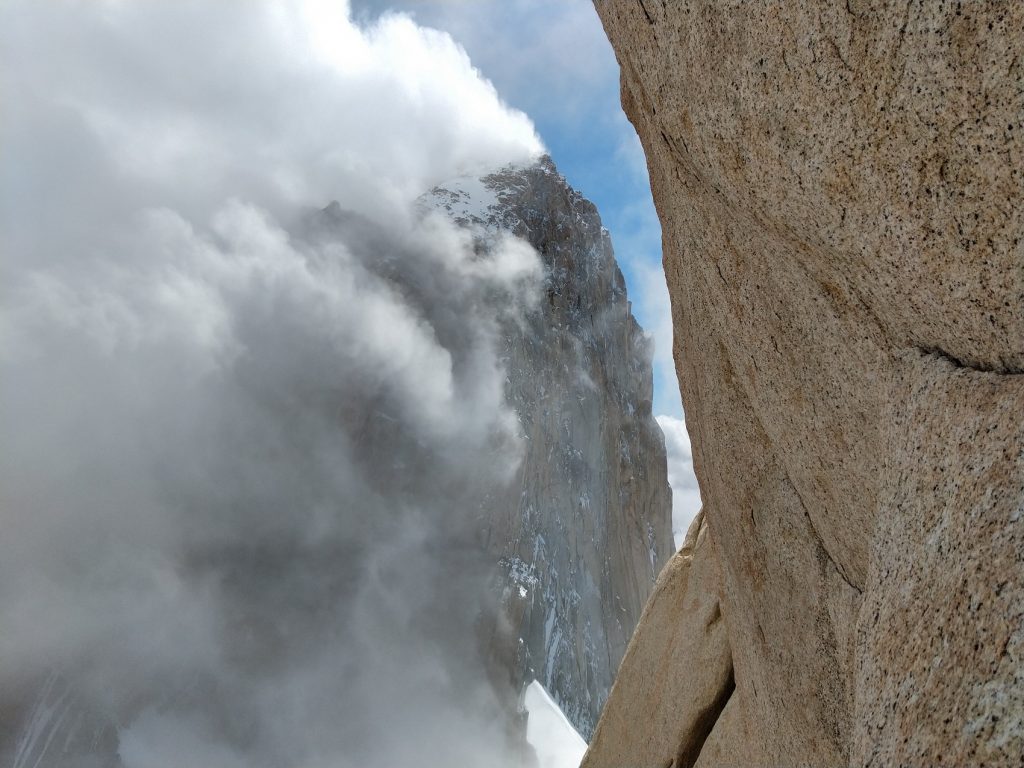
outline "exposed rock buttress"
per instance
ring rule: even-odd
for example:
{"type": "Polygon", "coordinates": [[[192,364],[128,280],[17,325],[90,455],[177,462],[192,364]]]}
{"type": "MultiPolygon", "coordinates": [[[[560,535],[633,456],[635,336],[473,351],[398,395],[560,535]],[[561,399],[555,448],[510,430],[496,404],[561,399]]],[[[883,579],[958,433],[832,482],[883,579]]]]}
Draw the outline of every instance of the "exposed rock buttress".
{"type": "MultiPolygon", "coordinates": [[[[664,235],[664,259],[673,308],[676,358],[713,557],[691,562],[689,581],[716,581],[736,688],[695,757],[679,747],[706,726],[684,706],[673,724],[637,714],[628,742],[600,738],[617,719],[646,711],[658,691],[630,679],[651,672],[624,664],[584,766],[596,768],[622,743],[636,749],[631,766],[1006,764],[1024,754],[1024,63],[1024,6],[1007,2],[848,3],[598,0],[596,4],[622,69],[622,102],[644,145],[664,235]],[[651,754],[636,746],[648,738],[660,744],[651,754]]],[[[659,687],[692,693],[696,657],[670,666],[659,687]]],[[[675,604],[676,633],[700,621],[675,604]]],[[[633,643],[647,635],[657,591],[633,643]]]]}
{"type": "Polygon", "coordinates": [[[495,489],[482,510],[487,547],[500,561],[501,617],[487,628],[487,650],[503,683],[516,692],[537,678],[585,738],[591,736],[617,669],[658,574],[672,553],[671,502],[662,434],[652,414],[653,384],[650,341],[632,314],[624,280],[596,207],[568,185],[547,156],[528,168],[508,168],[481,178],[454,180],[433,190],[424,200],[459,222],[482,231],[484,240],[498,231],[512,232],[534,246],[544,265],[544,297],[522,324],[509,324],[504,335],[503,361],[507,370],[506,395],[517,414],[526,439],[525,458],[507,489],[495,489]]]}

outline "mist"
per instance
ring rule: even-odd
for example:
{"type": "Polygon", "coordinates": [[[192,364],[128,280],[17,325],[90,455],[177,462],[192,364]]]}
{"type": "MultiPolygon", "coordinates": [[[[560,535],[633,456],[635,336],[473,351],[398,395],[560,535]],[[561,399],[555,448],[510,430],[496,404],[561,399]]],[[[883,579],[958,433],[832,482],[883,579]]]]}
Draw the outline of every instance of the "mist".
{"type": "Polygon", "coordinates": [[[480,500],[494,485],[509,482],[523,449],[517,419],[506,402],[498,335],[537,302],[542,270],[534,251],[509,237],[481,253],[470,233],[415,210],[415,197],[442,179],[535,158],[542,146],[527,117],[506,107],[452,39],[395,14],[359,28],[343,3],[168,2],[6,3],[0,11],[0,93],[3,99],[0,222],[0,516],[0,754],[18,765],[63,765],[45,745],[13,737],[60,702],[72,720],[57,726],[67,766],[100,765],[106,748],[127,768],[262,766],[518,765],[509,750],[507,704],[484,665],[473,626],[490,605],[487,564],[476,537],[480,500]]]}
{"type": "Polygon", "coordinates": [[[685,421],[668,415],[660,415],[656,417],[665,439],[669,483],[672,488],[672,526],[676,548],[681,547],[691,523],[700,510],[702,505],[699,486],[694,472],[692,451],[685,421]]]}

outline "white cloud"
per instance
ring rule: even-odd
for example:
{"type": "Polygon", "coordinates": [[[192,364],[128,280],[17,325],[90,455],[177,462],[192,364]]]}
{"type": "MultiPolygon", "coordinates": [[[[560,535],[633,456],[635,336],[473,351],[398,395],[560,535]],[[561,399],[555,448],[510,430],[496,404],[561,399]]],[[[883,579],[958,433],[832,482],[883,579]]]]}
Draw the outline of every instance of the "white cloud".
{"type": "Polygon", "coordinates": [[[539,118],[547,140],[556,150],[560,168],[576,186],[598,203],[604,223],[612,232],[616,253],[627,280],[635,315],[655,341],[655,411],[682,417],[682,409],[672,355],[671,311],[661,262],[661,228],[651,198],[645,157],[638,136],[619,106],[619,71],[615,56],[591,0],[492,0],[459,2],[451,0],[354,0],[355,14],[371,20],[394,6],[407,11],[424,23],[450,32],[470,53],[475,64],[498,85],[505,98],[539,118]]]}
{"type": "Polygon", "coordinates": [[[407,16],[387,15],[364,31],[347,18],[347,4],[322,0],[250,3],[242,0],[162,2],[42,3],[14,0],[4,5],[0,44],[0,90],[6,94],[3,127],[7,155],[1,192],[4,251],[38,261],[61,259],[61,233],[87,237],[129,208],[167,206],[190,218],[201,217],[228,197],[241,196],[283,219],[297,207],[338,200],[343,207],[366,212],[403,206],[423,190],[448,177],[492,167],[496,161],[525,160],[543,149],[527,116],[506,107],[449,35],[416,26],[407,16]],[[40,211],[59,218],[62,227],[40,227],[40,211]]]}
{"type": "Polygon", "coordinates": [[[630,224],[627,237],[620,237],[619,253],[625,254],[632,281],[630,288],[636,316],[655,343],[653,361],[656,395],[655,410],[675,416],[683,414],[673,355],[674,334],[670,298],[663,269],[659,263],[650,261],[643,256],[653,251],[660,253],[660,225],[649,201],[639,203],[621,214],[630,224]],[[650,238],[658,238],[657,244],[650,243],[650,238]]]}
{"type": "Polygon", "coordinates": [[[665,436],[666,450],[668,465],[668,477],[673,493],[673,532],[677,548],[681,545],[691,522],[701,508],[701,500],[699,486],[694,472],[692,455],[690,443],[684,420],[665,415],[655,417],[665,436]]]}
{"type": "Polygon", "coordinates": [[[590,0],[492,0],[459,2],[450,0],[355,0],[353,5],[357,15],[371,19],[396,7],[408,12],[423,24],[445,30],[466,47],[478,67],[490,77],[509,100],[530,113],[567,128],[584,119],[620,120],[618,110],[607,113],[602,102],[605,94],[618,94],[618,69],[613,52],[590,0]]]}
{"type": "Polygon", "coordinates": [[[510,239],[481,256],[468,235],[437,219],[417,220],[406,208],[415,195],[443,178],[530,158],[542,148],[527,117],[506,107],[450,37],[392,15],[365,29],[352,23],[344,3],[170,0],[43,3],[13,0],[0,6],[0,83],[5,161],[0,167],[0,427],[9,440],[0,454],[0,711],[24,711],[26,687],[59,669],[87,711],[122,723],[121,756],[127,768],[170,765],[440,766],[502,763],[503,710],[478,663],[472,626],[487,571],[472,547],[480,493],[505,479],[520,453],[518,425],[505,400],[497,330],[537,300],[539,264],[531,248],[510,239]],[[333,198],[362,215],[322,209],[333,198]]]}

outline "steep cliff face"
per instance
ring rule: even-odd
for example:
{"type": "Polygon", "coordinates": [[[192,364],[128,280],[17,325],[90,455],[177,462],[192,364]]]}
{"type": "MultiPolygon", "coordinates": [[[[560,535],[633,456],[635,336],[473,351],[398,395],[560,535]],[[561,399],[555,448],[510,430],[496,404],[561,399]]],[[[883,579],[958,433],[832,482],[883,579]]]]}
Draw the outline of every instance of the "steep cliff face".
{"type": "MultiPolygon", "coordinates": [[[[862,765],[1003,763],[1024,753],[1024,514],[1024,177],[1024,8],[1007,2],[814,5],[795,1],[762,5],[705,1],[599,0],[595,3],[622,67],[622,103],[644,143],[663,231],[665,265],[673,306],[675,353],[713,557],[689,565],[717,588],[736,690],[715,710],[679,709],[670,735],[658,718],[634,718],[630,745],[658,735],[662,746],[636,764],[862,765]],[[701,749],[683,748],[707,733],[701,749]]],[[[645,650],[648,623],[693,622],[682,600],[668,606],[652,601],[607,708],[598,737],[631,711],[646,712],[656,691],[626,683],[665,660],[645,650]]],[[[593,741],[586,766],[605,765],[626,734],[593,741]]],[[[675,686],[686,691],[690,677],[682,663],[671,666],[675,686]]]]}
{"type": "MultiPolygon", "coordinates": [[[[530,764],[517,698],[532,679],[540,680],[580,731],[589,737],[654,580],[673,548],[663,437],[651,414],[652,378],[649,342],[631,314],[624,283],[595,207],[568,186],[548,159],[532,167],[511,169],[480,179],[460,179],[423,197],[423,212],[438,210],[474,231],[477,262],[461,263],[460,270],[485,266],[510,231],[528,240],[543,260],[542,296],[528,312],[476,311],[487,294],[474,294],[425,256],[365,219],[333,204],[296,227],[314,259],[356,258],[409,302],[430,303],[431,331],[445,337],[472,332],[472,318],[487,324],[487,342],[497,340],[505,400],[518,417],[526,450],[508,485],[472,475],[472,456],[444,457],[393,414],[378,381],[362,389],[297,371],[304,388],[283,386],[284,401],[307,403],[318,385],[328,388],[322,407],[305,415],[327,433],[351,436],[365,481],[393,505],[426,508],[433,537],[404,546],[402,532],[384,525],[387,509],[368,505],[373,514],[354,514],[350,486],[330,484],[323,498],[335,516],[369,529],[368,541],[300,546],[277,533],[267,538],[243,528],[231,546],[208,546],[204,540],[179,568],[219,574],[225,643],[232,652],[232,677],[244,685],[244,695],[184,665],[170,681],[145,685],[103,678],[95,686],[75,667],[28,678],[0,695],[0,761],[18,768],[108,767],[154,760],[151,745],[130,732],[155,709],[210,724],[210,740],[258,751],[260,765],[293,762],[260,748],[261,720],[246,711],[250,683],[272,670],[301,662],[304,644],[322,636],[339,657],[317,673],[344,683],[331,701],[348,698],[353,713],[364,695],[398,724],[406,691],[384,684],[425,674],[421,687],[440,709],[454,704],[481,710],[457,722],[499,726],[484,737],[496,765],[530,764]],[[371,635],[375,642],[391,642],[397,626],[414,637],[380,652],[388,680],[375,681],[375,670],[354,670],[347,650],[363,648],[346,631],[389,599],[399,599],[401,621],[371,635]],[[370,603],[358,603],[365,574],[398,586],[370,603]],[[129,688],[118,708],[106,691],[115,683],[129,688]],[[475,694],[489,674],[498,697],[475,694]],[[443,477],[447,460],[457,465],[453,479],[443,477]],[[406,617],[404,601],[414,604],[415,618],[406,617]]],[[[376,750],[349,724],[339,732],[339,751],[355,764],[377,764],[376,750]]],[[[448,340],[457,371],[472,364],[455,356],[466,350],[448,340]]],[[[279,431],[291,436],[295,414],[287,410],[279,431]]],[[[303,510],[281,503],[289,521],[303,510]]],[[[303,678],[299,694],[318,689],[303,678]]],[[[213,500],[202,498],[211,515],[219,512],[213,500]]],[[[346,718],[331,711],[331,729],[346,718]]],[[[321,280],[339,279],[327,270],[321,280]]],[[[411,738],[396,731],[395,742],[411,738]]]]}
{"type": "Polygon", "coordinates": [[[525,457],[511,486],[492,495],[483,511],[487,547],[499,560],[503,613],[486,632],[489,652],[516,691],[533,679],[539,679],[586,738],[592,733],[629,639],[659,571],[672,552],[671,495],[667,482],[663,437],[652,415],[651,345],[632,315],[623,278],[595,207],[567,185],[548,158],[529,169],[510,169],[479,179],[457,179],[434,190],[423,202],[480,231],[483,248],[489,233],[504,229],[526,239],[541,256],[545,271],[544,294],[539,308],[521,325],[509,324],[504,340],[508,399],[518,413],[527,444],[525,457]]]}

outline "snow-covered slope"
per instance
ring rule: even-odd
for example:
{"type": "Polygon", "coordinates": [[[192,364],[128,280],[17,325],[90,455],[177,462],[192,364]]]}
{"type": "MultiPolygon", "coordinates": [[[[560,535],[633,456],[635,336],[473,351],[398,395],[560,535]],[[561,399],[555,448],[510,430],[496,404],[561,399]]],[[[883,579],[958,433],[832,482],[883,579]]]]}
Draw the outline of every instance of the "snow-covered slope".
{"type": "Polygon", "coordinates": [[[541,684],[534,680],[525,690],[524,703],[529,717],[527,728],[527,740],[534,749],[540,768],[578,768],[588,745],[541,684]]]}

